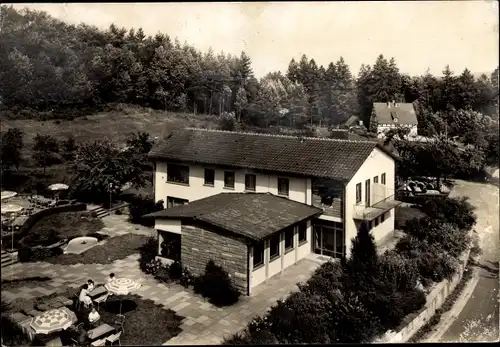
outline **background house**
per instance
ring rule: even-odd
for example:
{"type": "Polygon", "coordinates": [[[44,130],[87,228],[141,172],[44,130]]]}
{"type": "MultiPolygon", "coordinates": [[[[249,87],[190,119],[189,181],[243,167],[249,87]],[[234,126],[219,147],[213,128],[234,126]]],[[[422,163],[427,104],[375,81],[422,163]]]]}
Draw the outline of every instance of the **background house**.
{"type": "MultiPolygon", "coordinates": [[[[221,131],[188,128],[172,133],[166,140],[151,151],[150,156],[155,162],[155,200],[165,200],[167,209],[193,204],[197,201],[224,193],[268,193],[276,199],[284,199],[320,209],[320,214],[311,218],[307,233],[307,253],[313,256],[339,258],[349,255],[351,239],[355,237],[361,220],[368,223],[377,242],[391,236],[394,229],[394,207],[399,203],[394,200],[395,157],[374,141],[354,141],[319,138],[302,138],[291,136],[221,131]]],[[[184,233],[180,224],[173,225],[168,212],[155,214],[155,228],[160,232],[175,232],[181,235],[181,245],[184,233]]],[[[264,211],[272,211],[272,205],[280,202],[271,198],[259,207],[264,211]]],[[[215,203],[205,205],[200,211],[204,216],[217,208],[215,203]]],[[[245,214],[244,210],[233,214],[235,220],[242,219],[245,214]]],[[[281,219],[279,215],[270,214],[265,223],[271,223],[272,218],[281,219]]],[[[199,249],[204,247],[204,243],[199,241],[199,249]]],[[[281,213],[289,212],[282,207],[281,213]]]]}
{"type": "Polygon", "coordinates": [[[412,103],[398,103],[394,102],[380,103],[374,103],[373,106],[370,122],[370,129],[378,134],[378,137],[384,137],[384,133],[391,129],[399,127],[409,128],[409,137],[414,137],[418,135],[418,120],[412,103]]]}

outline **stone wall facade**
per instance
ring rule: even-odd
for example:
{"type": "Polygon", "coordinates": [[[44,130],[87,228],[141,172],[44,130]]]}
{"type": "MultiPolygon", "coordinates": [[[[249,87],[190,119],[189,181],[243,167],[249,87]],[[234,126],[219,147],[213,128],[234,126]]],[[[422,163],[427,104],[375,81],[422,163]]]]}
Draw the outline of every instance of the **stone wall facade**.
{"type": "Polygon", "coordinates": [[[244,295],[248,295],[248,247],[244,238],[238,238],[237,236],[211,226],[204,225],[200,224],[190,223],[183,221],[181,228],[182,235],[181,244],[181,260],[184,266],[188,267],[193,274],[198,275],[203,273],[208,262],[212,260],[218,265],[222,266],[228,273],[236,286],[244,295]]]}

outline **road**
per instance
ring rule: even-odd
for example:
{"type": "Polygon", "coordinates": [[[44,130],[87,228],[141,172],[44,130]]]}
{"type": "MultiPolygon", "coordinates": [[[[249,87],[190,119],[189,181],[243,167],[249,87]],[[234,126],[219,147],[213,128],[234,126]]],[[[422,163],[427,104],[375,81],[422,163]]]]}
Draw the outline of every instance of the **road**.
{"type": "Polygon", "coordinates": [[[499,238],[499,192],[498,179],[490,183],[477,183],[456,180],[456,185],[452,191],[451,196],[469,196],[472,204],[477,207],[476,212],[478,218],[476,228],[479,238],[479,242],[482,252],[479,262],[479,280],[471,296],[464,307],[455,320],[444,333],[439,341],[444,342],[491,342],[499,340],[499,263],[500,259],[499,238]]]}

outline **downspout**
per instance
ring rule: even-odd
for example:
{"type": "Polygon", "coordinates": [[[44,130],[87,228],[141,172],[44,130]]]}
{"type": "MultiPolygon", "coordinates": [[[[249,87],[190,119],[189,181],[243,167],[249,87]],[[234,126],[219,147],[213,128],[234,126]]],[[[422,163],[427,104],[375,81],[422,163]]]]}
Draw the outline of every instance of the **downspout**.
{"type": "Polygon", "coordinates": [[[347,242],[346,223],[346,198],[347,194],[346,192],[347,188],[347,184],[343,184],[342,195],[342,206],[341,204],[342,209],[341,213],[343,222],[343,243],[344,241],[343,250],[343,255],[341,259],[342,266],[343,265],[344,265],[346,261],[347,248],[346,247],[347,242]]]}

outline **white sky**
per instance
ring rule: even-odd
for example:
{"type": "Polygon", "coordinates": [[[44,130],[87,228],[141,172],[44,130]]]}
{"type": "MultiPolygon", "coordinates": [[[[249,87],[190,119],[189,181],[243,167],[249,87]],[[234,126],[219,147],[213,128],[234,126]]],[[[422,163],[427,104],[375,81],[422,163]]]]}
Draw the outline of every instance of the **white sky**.
{"type": "Polygon", "coordinates": [[[312,2],[192,3],[144,3],[26,4],[14,4],[15,8],[27,7],[45,11],[57,18],[75,24],[83,22],[107,29],[112,22],[121,27],[142,27],[147,35],[153,35],[159,31],[186,42],[205,52],[211,46],[216,53],[222,51],[238,55],[243,49],[251,56],[256,77],[261,77],[268,72],[279,70],[285,72],[291,58],[299,59],[304,52],[319,65],[326,65],[342,56],[356,75],[362,63],[372,65],[380,52],[387,57],[394,57],[401,71],[413,75],[423,74],[428,68],[434,75],[439,75],[447,63],[458,74],[467,66],[473,73],[491,73],[498,64],[499,56],[498,27],[499,17],[497,1],[410,1],[364,2],[312,2]]]}

